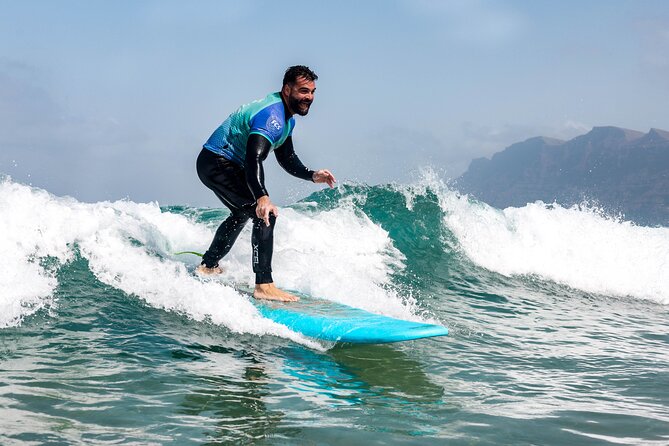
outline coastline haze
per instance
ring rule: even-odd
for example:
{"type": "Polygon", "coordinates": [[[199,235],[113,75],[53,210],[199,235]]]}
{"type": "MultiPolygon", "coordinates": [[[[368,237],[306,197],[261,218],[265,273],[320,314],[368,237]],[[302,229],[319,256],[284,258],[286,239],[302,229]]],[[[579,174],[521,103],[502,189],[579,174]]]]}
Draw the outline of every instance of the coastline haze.
{"type": "Polygon", "coordinates": [[[669,132],[658,129],[651,129],[646,133],[633,130],[609,126],[593,128],[589,133],[565,141],[542,137],[535,137],[514,144],[488,158],[478,158],[472,161],[467,171],[455,181],[457,188],[497,208],[518,207],[538,201],[546,203],[558,203],[565,206],[584,205],[601,209],[609,215],[620,215],[637,223],[665,226],[669,224],[669,132]]]}
{"type": "MultiPolygon", "coordinates": [[[[545,5],[529,5],[516,2],[410,2],[320,5],[298,2],[282,8],[263,3],[201,2],[196,9],[180,2],[98,4],[76,1],[54,4],[39,1],[27,3],[4,2],[0,27],[0,172],[18,181],[86,201],[128,199],[173,204],[222,206],[197,178],[194,166],[198,150],[211,133],[235,108],[280,88],[280,80],[287,65],[302,63],[311,66],[320,76],[315,102],[307,118],[298,118],[294,137],[297,153],[310,168],[331,168],[339,180],[372,184],[411,181],[421,168],[429,167],[451,179],[463,173],[472,159],[490,155],[515,142],[539,135],[568,140],[600,124],[632,128],[669,128],[666,106],[669,101],[669,40],[663,31],[669,23],[669,7],[663,2],[645,2],[642,9],[635,2],[545,5]],[[300,35],[284,43],[286,23],[300,23],[300,35]],[[276,18],[258,28],[259,13],[276,18]],[[299,11],[309,11],[308,19],[300,18],[299,11]]],[[[290,203],[320,188],[286,175],[271,156],[265,164],[269,194],[280,204],[290,203]]]]}

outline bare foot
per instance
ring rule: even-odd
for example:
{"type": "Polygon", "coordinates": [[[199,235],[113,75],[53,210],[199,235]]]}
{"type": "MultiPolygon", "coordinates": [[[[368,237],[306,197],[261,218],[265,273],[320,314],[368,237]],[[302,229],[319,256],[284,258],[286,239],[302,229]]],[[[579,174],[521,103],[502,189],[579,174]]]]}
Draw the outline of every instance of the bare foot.
{"type": "Polygon", "coordinates": [[[200,264],[195,270],[196,273],[201,276],[212,276],[222,274],[222,269],[218,266],[217,266],[210,268],[206,267],[204,264],[200,264]]]}
{"type": "Polygon", "coordinates": [[[300,300],[298,297],[289,293],[283,291],[278,288],[272,283],[268,283],[266,284],[256,284],[255,289],[253,293],[254,298],[259,299],[282,301],[287,302],[292,302],[300,300]]]}

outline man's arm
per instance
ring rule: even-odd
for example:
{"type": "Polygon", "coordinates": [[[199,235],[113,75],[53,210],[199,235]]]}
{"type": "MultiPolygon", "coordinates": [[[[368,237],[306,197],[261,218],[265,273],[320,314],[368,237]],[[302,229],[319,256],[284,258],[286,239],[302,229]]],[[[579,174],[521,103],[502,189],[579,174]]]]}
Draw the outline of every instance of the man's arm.
{"type": "Polygon", "coordinates": [[[316,171],[311,170],[304,166],[294,151],[292,137],[289,136],[281,146],[275,150],[275,154],[278,161],[282,168],[292,175],[299,178],[317,183],[327,183],[330,187],[334,187],[336,180],[334,176],[329,170],[323,169],[316,171]]]}
{"type": "Polygon", "coordinates": [[[269,218],[270,213],[277,217],[278,215],[278,210],[274,204],[270,201],[269,196],[264,184],[264,171],[262,163],[266,158],[269,153],[271,146],[269,141],[263,136],[256,134],[251,134],[247,142],[245,161],[245,174],[247,184],[251,192],[257,203],[256,208],[256,213],[257,217],[263,219],[268,227],[270,223],[269,218]]]}
{"type": "Polygon", "coordinates": [[[315,172],[305,167],[294,151],[292,140],[292,137],[289,136],[281,146],[275,150],[276,159],[280,165],[285,171],[294,176],[306,180],[313,181],[313,176],[315,172]]]}
{"type": "Polygon", "coordinates": [[[268,194],[264,184],[264,171],[262,163],[268,155],[271,147],[270,142],[263,136],[256,134],[251,134],[247,142],[245,160],[245,169],[246,181],[253,196],[256,200],[263,196],[268,194]]]}

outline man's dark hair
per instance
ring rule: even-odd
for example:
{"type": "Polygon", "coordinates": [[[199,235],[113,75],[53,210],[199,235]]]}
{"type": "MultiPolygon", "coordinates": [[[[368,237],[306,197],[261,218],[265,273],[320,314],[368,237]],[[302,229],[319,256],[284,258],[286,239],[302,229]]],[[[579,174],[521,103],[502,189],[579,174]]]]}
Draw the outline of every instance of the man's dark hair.
{"type": "Polygon", "coordinates": [[[288,68],[285,73],[283,80],[283,85],[294,83],[296,82],[298,78],[302,77],[310,81],[315,81],[319,78],[313,71],[306,66],[300,65],[296,65],[288,68]]]}

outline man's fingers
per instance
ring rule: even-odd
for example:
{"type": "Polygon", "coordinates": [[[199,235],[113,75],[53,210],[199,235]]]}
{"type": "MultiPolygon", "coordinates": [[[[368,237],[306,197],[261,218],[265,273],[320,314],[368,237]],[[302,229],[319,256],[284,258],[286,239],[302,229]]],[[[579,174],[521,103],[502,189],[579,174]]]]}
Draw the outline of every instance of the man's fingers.
{"type": "Polygon", "coordinates": [[[329,170],[325,170],[326,177],[326,181],[328,185],[332,188],[334,187],[334,183],[336,183],[336,180],[334,176],[329,170]]]}
{"type": "Polygon", "coordinates": [[[318,181],[316,182],[322,182],[327,183],[329,187],[333,188],[334,187],[334,183],[336,183],[336,180],[334,176],[330,171],[326,169],[323,169],[317,172],[318,181]]]}
{"type": "Polygon", "coordinates": [[[264,209],[263,210],[263,217],[262,217],[266,225],[266,226],[270,226],[270,222],[269,215],[270,217],[271,208],[269,207],[264,209]]]}
{"type": "Polygon", "coordinates": [[[262,218],[266,225],[266,226],[270,226],[270,214],[272,214],[276,217],[278,217],[278,208],[273,205],[262,209],[262,215],[259,216],[259,218],[262,218]]]}

